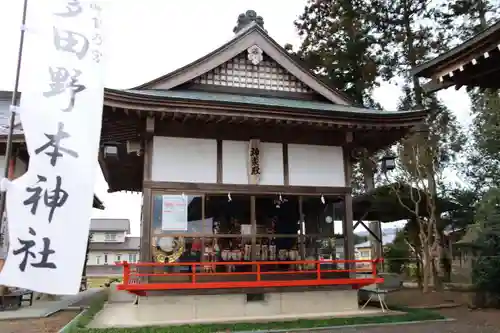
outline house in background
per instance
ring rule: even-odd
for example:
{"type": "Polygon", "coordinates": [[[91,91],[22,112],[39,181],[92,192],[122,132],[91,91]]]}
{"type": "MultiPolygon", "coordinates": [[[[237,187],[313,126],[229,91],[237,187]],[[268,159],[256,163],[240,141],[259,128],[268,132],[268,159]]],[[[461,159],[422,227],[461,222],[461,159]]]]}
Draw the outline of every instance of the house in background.
{"type": "Polygon", "coordinates": [[[124,261],[133,263],[139,261],[140,237],[133,237],[129,236],[130,232],[130,221],[127,219],[92,219],[90,228],[91,238],[87,263],[86,276],[111,276],[121,274],[121,267],[115,266],[115,262],[124,261]]]}
{"type": "MultiPolygon", "coordinates": [[[[372,245],[371,241],[366,241],[355,245],[355,260],[368,260],[375,259],[372,256],[372,245]]],[[[383,246],[384,246],[393,242],[396,236],[397,229],[388,229],[383,231],[382,240],[383,246]]],[[[358,268],[363,267],[369,268],[372,266],[368,263],[357,263],[358,268]]],[[[363,233],[358,233],[358,235],[366,235],[363,233]]]]}

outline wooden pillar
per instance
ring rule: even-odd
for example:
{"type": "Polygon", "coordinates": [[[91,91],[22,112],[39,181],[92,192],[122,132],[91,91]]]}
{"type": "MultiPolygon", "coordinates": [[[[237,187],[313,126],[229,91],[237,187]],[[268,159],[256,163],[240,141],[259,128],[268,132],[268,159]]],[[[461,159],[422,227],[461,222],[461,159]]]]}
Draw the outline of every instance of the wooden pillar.
{"type": "Polygon", "coordinates": [[[257,242],[256,235],[257,231],[256,214],[256,198],[253,194],[250,198],[250,209],[251,229],[252,233],[251,244],[251,260],[255,262],[257,255],[256,251],[257,249],[257,242]]]}
{"type": "Polygon", "coordinates": [[[306,258],[306,253],[305,242],[306,240],[304,232],[305,226],[305,218],[303,210],[303,197],[299,195],[299,203],[298,201],[299,207],[299,224],[300,222],[299,229],[299,244],[300,248],[299,248],[301,260],[305,260],[306,258]]]}
{"type": "MultiPolygon", "coordinates": [[[[344,241],[344,256],[346,260],[355,260],[354,249],[354,239],[353,218],[352,197],[352,193],[348,193],[344,195],[344,217],[343,221],[344,241]]],[[[351,187],[352,179],[352,166],[351,151],[346,145],[343,150],[344,167],[345,183],[347,187],[351,187]]],[[[346,140],[348,144],[352,141],[352,133],[348,133],[346,140]]],[[[355,269],[355,264],[350,264],[346,266],[350,269],[355,269]]],[[[354,278],[356,274],[353,272],[351,272],[349,277],[354,278]]]]}
{"type": "MultiPolygon", "coordinates": [[[[151,246],[152,230],[152,190],[149,188],[143,188],[141,228],[141,237],[140,260],[144,262],[152,262],[152,250],[151,246]]],[[[144,167],[143,180],[151,180],[152,160],[152,155],[153,151],[152,146],[152,139],[144,141],[144,167]]]]}
{"type": "MultiPolygon", "coordinates": [[[[344,197],[344,219],[343,223],[344,235],[344,244],[345,260],[355,260],[354,249],[353,215],[352,206],[352,195],[347,193],[344,197]]],[[[348,265],[349,269],[353,269],[355,266],[353,263],[348,265]]],[[[354,278],[356,273],[351,272],[350,277],[354,278]]]]}

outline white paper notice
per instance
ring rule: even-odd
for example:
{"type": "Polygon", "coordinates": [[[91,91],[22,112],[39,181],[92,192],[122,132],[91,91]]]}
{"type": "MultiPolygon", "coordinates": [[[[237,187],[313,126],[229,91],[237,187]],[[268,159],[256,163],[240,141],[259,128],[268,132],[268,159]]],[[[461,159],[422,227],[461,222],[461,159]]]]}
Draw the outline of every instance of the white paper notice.
{"type": "Polygon", "coordinates": [[[249,224],[242,224],[240,227],[240,233],[243,235],[250,235],[252,230],[252,226],[249,224]]]}
{"type": "Polygon", "coordinates": [[[167,231],[188,231],[188,197],[184,195],[162,195],[162,230],[167,231]]]}
{"type": "Polygon", "coordinates": [[[96,1],[60,1],[29,1],[22,74],[22,95],[20,116],[26,139],[30,160],[28,172],[7,185],[6,208],[9,224],[9,247],[5,264],[0,274],[0,284],[19,287],[50,294],[76,294],[79,290],[82,271],[85,259],[93,199],[93,194],[101,126],[103,99],[103,82],[101,18],[102,9],[96,1]]]}

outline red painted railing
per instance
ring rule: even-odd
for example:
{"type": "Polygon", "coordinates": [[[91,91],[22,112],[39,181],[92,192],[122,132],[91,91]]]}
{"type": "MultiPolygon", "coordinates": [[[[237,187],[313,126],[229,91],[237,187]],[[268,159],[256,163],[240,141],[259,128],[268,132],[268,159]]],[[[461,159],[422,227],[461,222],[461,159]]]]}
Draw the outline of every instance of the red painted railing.
{"type": "Polygon", "coordinates": [[[160,290],[224,289],[232,288],[279,287],[286,287],[332,285],[350,285],[354,288],[359,288],[370,284],[383,282],[382,278],[377,278],[377,265],[381,260],[330,260],[326,261],[264,261],[242,262],[207,262],[185,263],[161,263],[147,262],[135,263],[121,262],[115,264],[123,267],[123,283],[118,285],[118,289],[142,295],[145,291],[160,290]],[[140,282],[145,277],[184,277],[189,277],[188,281],[140,282]],[[152,271],[154,267],[180,267],[190,267],[191,272],[146,272],[152,271]],[[237,272],[232,271],[222,272],[214,271],[216,266],[234,267],[239,266],[252,266],[251,271],[237,272]],[[289,267],[309,267],[299,270],[268,270],[269,266],[274,267],[289,265],[289,267]],[[359,277],[336,278],[327,273],[355,273],[351,275],[364,275],[359,277]],[[227,277],[227,279],[219,278],[226,281],[199,281],[203,277],[214,277],[216,276],[227,277]],[[343,269],[323,269],[322,265],[330,264],[343,264],[343,269]],[[251,281],[231,281],[231,277],[248,276],[251,281]],[[358,263],[371,268],[355,269],[358,263]],[[198,271],[198,267],[202,270],[212,270],[210,271],[198,271]],[[276,278],[270,278],[273,274],[276,278]],[[281,280],[278,276],[284,277],[281,280]],[[293,278],[294,274],[298,278],[293,278]]]}

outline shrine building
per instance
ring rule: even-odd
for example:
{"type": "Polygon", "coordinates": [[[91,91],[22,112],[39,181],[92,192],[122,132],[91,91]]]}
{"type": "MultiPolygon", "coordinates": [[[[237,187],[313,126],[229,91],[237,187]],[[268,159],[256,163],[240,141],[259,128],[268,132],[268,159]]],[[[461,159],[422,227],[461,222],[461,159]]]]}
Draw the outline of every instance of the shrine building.
{"type": "Polygon", "coordinates": [[[248,304],[265,300],[267,306],[252,310],[254,317],[301,315],[306,305],[310,313],[357,310],[357,288],[379,281],[374,264],[368,261],[368,268],[357,272],[354,257],[351,181],[352,164],[363,154],[370,154],[392,145],[425,120],[426,111],[380,111],[354,105],[348,96],[323,82],[269,36],[263,26],[263,21],[253,10],[239,16],[234,36],[229,42],[190,64],[131,89],[105,89],[100,162],[110,192],[125,191],[142,192],[142,213],[140,263],[122,263],[124,276],[119,288],[141,296],[197,295],[192,316],[193,321],[214,317],[218,307],[231,310],[221,314],[237,318],[248,316],[248,304]],[[226,299],[215,297],[227,293],[226,299]]]}

